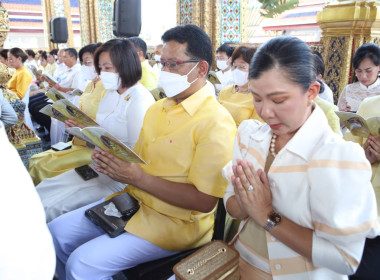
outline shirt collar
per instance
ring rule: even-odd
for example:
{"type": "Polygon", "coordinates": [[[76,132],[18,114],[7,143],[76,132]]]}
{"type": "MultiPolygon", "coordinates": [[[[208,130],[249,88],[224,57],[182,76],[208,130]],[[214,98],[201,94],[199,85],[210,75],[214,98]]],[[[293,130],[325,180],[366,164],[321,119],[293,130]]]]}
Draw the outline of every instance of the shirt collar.
{"type": "Polygon", "coordinates": [[[378,78],[372,85],[368,86],[368,87],[359,82],[360,87],[364,90],[370,90],[376,87],[380,84],[380,79],[378,78]]]}
{"type": "MultiPolygon", "coordinates": [[[[192,117],[195,113],[201,106],[207,98],[216,98],[212,96],[215,94],[212,92],[212,88],[207,82],[203,87],[193,94],[181,102],[178,106],[182,106],[187,113],[192,117]]],[[[173,107],[177,105],[174,99],[170,98],[166,98],[163,103],[163,106],[167,112],[171,107],[173,107]]]]}
{"type": "Polygon", "coordinates": [[[328,123],[327,119],[324,113],[320,107],[315,104],[315,108],[309,117],[302,126],[293,137],[286,145],[284,148],[298,155],[304,159],[308,160],[313,152],[316,146],[321,139],[325,131],[330,129],[328,123]]]}

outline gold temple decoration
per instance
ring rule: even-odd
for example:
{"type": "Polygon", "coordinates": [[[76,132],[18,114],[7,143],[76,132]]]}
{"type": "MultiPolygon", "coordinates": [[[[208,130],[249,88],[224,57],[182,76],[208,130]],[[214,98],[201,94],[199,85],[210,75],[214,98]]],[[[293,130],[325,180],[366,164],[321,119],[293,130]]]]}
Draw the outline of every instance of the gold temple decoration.
{"type": "Polygon", "coordinates": [[[326,6],[317,16],[317,21],[322,30],[322,41],[324,48],[323,57],[325,61],[325,67],[326,71],[324,77],[326,81],[334,93],[334,98],[336,102],[339,96],[345,86],[352,81],[353,74],[352,63],[353,52],[361,45],[368,42],[380,42],[380,4],[378,1],[348,0],[338,0],[326,6]]]}
{"type": "Polygon", "coordinates": [[[1,1],[0,2],[0,47],[3,47],[3,45],[9,31],[9,21],[8,14],[7,10],[3,7],[1,1]]]}

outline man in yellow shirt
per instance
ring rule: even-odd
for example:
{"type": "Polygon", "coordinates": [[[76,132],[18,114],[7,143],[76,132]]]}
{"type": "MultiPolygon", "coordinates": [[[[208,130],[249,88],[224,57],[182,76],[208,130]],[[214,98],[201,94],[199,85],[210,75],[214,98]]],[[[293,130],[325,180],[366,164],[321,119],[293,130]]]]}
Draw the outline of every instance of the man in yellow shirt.
{"type": "Polygon", "coordinates": [[[128,184],[124,191],[129,193],[140,202],[140,209],[129,221],[124,232],[116,238],[109,238],[106,233],[84,218],[84,211],[99,201],[63,215],[49,223],[56,248],[58,262],[57,269],[60,279],[71,278],[74,274],[76,279],[96,279],[109,277],[120,271],[147,261],[171,255],[178,251],[194,248],[205,244],[212,239],[215,206],[218,198],[223,197],[227,183],[222,176],[221,169],[231,158],[236,125],[228,111],[215,99],[214,88],[205,82],[212,62],[212,49],[211,40],[205,32],[195,25],[180,25],[165,32],[162,37],[164,44],[162,58],[163,70],[160,76],[159,84],[164,90],[168,98],[162,99],[153,104],[146,114],[140,136],[134,150],[146,161],[146,165],[125,162],[103,151],[93,153],[93,159],[98,165],[97,170],[120,182],[128,184]],[[97,250],[102,254],[92,254],[97,250]]]}
{"type": "Polygon", "coordinates": [[[127,39],[133,43],[133,44],[136,49],[138,55],[141,63],[142,71],[142,77],[140,81],[139,82],[145,87],[149,90],[151,90],[157,88],[157,84],[158,78],[155,72],[151,66],[150,66],[149,62],[146,58],[147,52],[147,46],[145,42],[145,41],[138,37],[132,37],[127,39]]]}

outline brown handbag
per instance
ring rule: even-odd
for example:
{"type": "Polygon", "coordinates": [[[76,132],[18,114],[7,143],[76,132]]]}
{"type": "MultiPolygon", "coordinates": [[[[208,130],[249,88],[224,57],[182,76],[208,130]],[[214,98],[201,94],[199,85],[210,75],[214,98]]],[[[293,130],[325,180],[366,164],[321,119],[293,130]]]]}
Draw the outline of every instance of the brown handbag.
{"type": "Polygon", "coordinates": [[[236,280],[240,279],[240,275],[238,266],[239,260],[239,254],[235,249],[224,242],[219,240],[215,240],[207,244],[175,265],[173,269],[177,280],[236,280]]]}

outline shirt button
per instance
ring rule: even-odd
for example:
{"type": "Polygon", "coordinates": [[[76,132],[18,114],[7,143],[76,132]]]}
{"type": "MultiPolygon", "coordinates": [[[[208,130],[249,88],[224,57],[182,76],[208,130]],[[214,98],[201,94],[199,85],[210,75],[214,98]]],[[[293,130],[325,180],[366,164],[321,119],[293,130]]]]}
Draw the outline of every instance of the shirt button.
{"type": "Polygon", "coordinates": [[[281,265],[280,264],[276,264],[275,267],[276,270],[280,270],[281,269],[281,265]]]}
{"type": "Polygon", "coordinates": [[[156,140],[156,138],[152,138],[152,142],[155,142],[156,140]]]}
{"type": "Polygon", "coordinates": [[[169,120],[168,119],[167,124],[170,125],[171,121],[169,120]]]}
{"type": "Polygon", "coordinates": [[[275,181],[272,181],[271,185],[273,186],[271,187],[276,187],[276,185],[275,181]]]}

